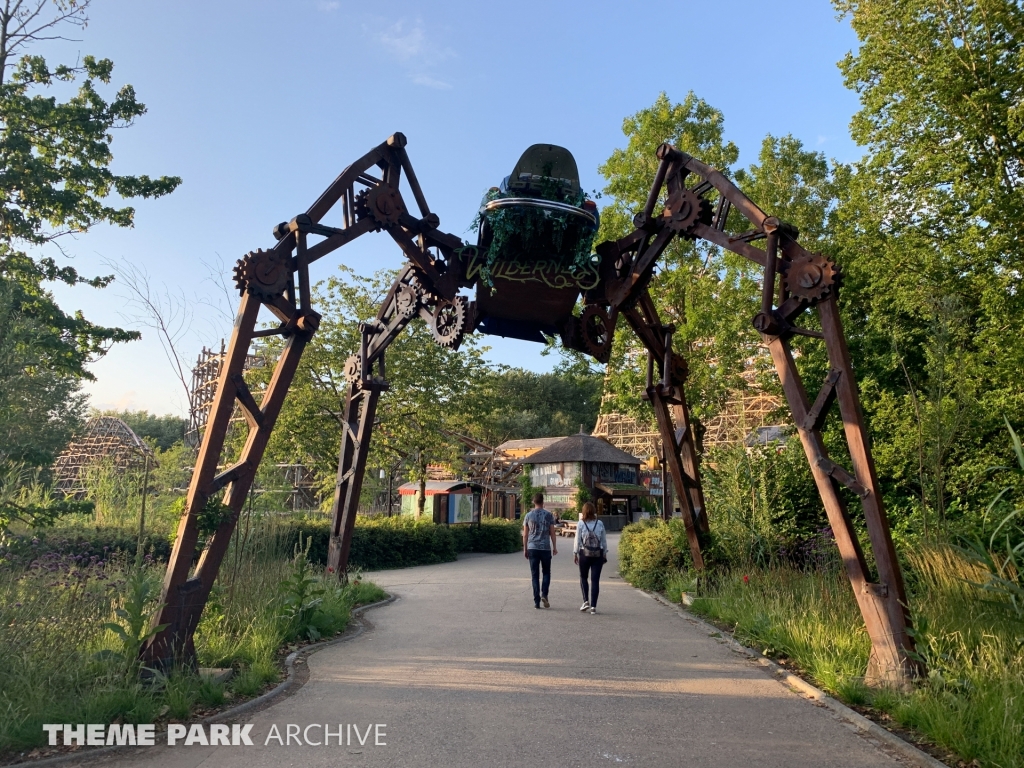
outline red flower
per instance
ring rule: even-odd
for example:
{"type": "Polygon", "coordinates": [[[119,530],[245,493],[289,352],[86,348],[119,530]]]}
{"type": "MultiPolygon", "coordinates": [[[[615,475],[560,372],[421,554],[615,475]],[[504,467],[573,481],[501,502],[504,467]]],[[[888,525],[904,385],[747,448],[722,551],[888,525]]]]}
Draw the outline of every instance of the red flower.
{"type": "Polygon", "coordinates": [[[334,573],[334,570],[332,566],[328,566],[327,570],[329,574],[330,573],[334,573]]]}
{"type": "Polygon", "coordinates": [[[744,584],[748,584],[749,583],[749,579],[748,575],[744,575],[743,578],[743,582],[744,584]]]}

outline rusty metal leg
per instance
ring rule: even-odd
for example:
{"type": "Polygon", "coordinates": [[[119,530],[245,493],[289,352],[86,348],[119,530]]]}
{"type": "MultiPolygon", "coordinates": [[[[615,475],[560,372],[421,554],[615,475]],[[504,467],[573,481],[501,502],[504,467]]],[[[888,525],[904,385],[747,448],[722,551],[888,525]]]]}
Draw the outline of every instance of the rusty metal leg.
{"type": "Polygon", "coordinates": [[[834,384],[855,477],[865,491],[860,496],[879,579],[878,598],[874,602],[882,637],[878,642],[873,641],[867,676],[868,680],[897,682],[916,670],[912,661],[906,657],[906,650],[913,650],[913,641],[908,632],[910,620],[906,590],[892,540],[887,516],[884,509],[873,459],[870,453],[851,361],[834,295],[818,306],[831,368],[842,373],[834,384]]]}
{"type": "Polygon", "coordinates": [[[352,537],[372,434],[373,423],[380,394],[387,386],[383,379],[375,378],[367,381],[362,385],[350,385],[346,403],[336,485],[332,510],[332,524],[328,558],[328,569],[342,578],[346,577],[352,537]]]}
{"type": "MultiPolygon", "coordinates": [[[[705,499],[699,469],[699,461],[689,412],[687,404],[683,401],[672,405],[672,410],[675,422],[678,426],[676,437],[683,469],[686,474],[688,488],[696,526],[703,533],[709,533],[709,524],[705,499]]],[[[679,387],[680,393],[683,388],[679,387]]]]}
{"type": "MultiPolygon", "coordinates": [[[[244,412],[250,422],[250,431],[238,462],[226,472],[238,467],[237,477],[226,486],[223,503],[232,510],[233,515],[219,527],[208,543],[200,558],[196,569],[195,578],[200,581],[199,597],[204,605],[212,588],[233,532],[269,440],[273,428],[282,407],[302,354],[309,339],[308,334],[296,334],[289,339],[279,359],[262,402],[255,414],[244,408],[244,412]]],[[[199,618],[198,613],[194,618],[197,625],[199,618]]]]}
{"type": "Polygon", "coordinates": [[[231,339],[220,374],[216,394],[186,501],[186,511],[182,517],[164,581],[161,597],[162,608],[154,623],[167,625],[165,629],[153,637],[140,652],[146,666],[165,669],[177,663],[195,664],[192,638],[245,499],[309,335],[301,332],[292,336],[280,358],[262,405],[257,405],[242,376],[260,305],[260,301],[247,293],[242,298],[231,339]],[[194,576],[189,576],[199,537],[198,517],[208,501],[224,488],[228,489],[224,500],[234,513],[213,535],[201,557],[194,576]],[[227,429],[237,400],[249,424],[250,433],[239,462],[217,474],[227,429]]]}
{"type": "MultiPolygon", "coordinates": [[[[906,653],[914,648],[906,631],[907,620],[901,606],[896,611],[889,607],[905,603],[898,567],[893,560],[897,582],[893,582],[893,568],[888,566],[879,583],[873,583],[853,524],[839,491],[840,482],[859,495],[866,507],[870,497],[876,510],[881,511],[877,482],[872,473],[852,475],[830,459],[820,432],[832,388],[837,380],[846,379],[849,387],[853,388],[852,369],[847,366],[826,380],[825,388],[811,407],[787,342],[782,337],[767,337],[767,341],[817,487],[834,533],[837,545],[872,643],[871,660],[866,681],[872,683],[903,684],[915,668],[906,653]]],[[[823,325],[841,334],[840,330],[823,311],[823,325]]],[[[852,428],[863,436],[863,426],[858,423],[852,428]]],[[[876,560],[880,561],[879,551],[876,546],[876,560]]]]}
{"type": "Polygon", "coordinates": [[[647,394],[655,413],[669,471],[672,477],[689,543],[694,566],[698,570],[703,570],[704,564],[700,544],[688,479],[681,456],[669,404],[662,394],[662,385],[658,383],[648,388],[647,394]]]}

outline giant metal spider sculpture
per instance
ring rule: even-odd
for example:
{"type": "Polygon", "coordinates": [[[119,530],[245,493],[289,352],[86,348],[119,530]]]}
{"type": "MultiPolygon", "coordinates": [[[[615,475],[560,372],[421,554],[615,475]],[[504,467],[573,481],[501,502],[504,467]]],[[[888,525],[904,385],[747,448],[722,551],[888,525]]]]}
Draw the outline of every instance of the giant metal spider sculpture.
{"type": "MultiPolygon", "coordinates": [[[[895,553],[860,410],[856,384],[837,306],[838,272],[833,260],[800,247],[797,229],[762,211],[720,172],[665,143],[658,150],[659,165],[644,209],[635,215],[633,232],[618,240],[600,243],[590,264],[538,259],[534,254],[495,263],[484,250],[495,235],[484,216],[477,247],[438,230],[439,218],[431,213],[407,155],[405,136],[397,133],[343,171],[306,212],[274,228],[275,246],[246,254],[235,270],[241,301],[166,575],[156,624],[166,624],[141,650],[144,663],[158,667],[195,662],[193,635],[304,348],[321,320],[310,302],[309,265],[365,233],[384,230],[397,242],[407,260],[374,319],[362,324],[360,349],[345,363],[348,385],[334,502],[328,569],[341,576],[345,573],[378,399],[388,384],[384,356],[389,345],[417,315],[431,326],[436,342],[456,348],[464,334],[475,330],[544,341],[544,334],[558,334],[565,345],[607,362],[616,321],[622,316],[648,351],[646,396],[654,411],[696,568],[703,568],[701,537],[709,529],[684,386],[687,364],[672,348],[673,326],[662,323],[647,288],[657,261],[673,238],[704,239],[764,267],[761,310],[752,321],[769,349],[872,642],[867,680],[900,683],[919,671],[914,658],[905,589],[895,553]],[[261,403],[257,403],[241,374],[253,338],[277,334],[287,340],[261,403]],[[831,368],[817,396],[811,401],[799,376],[788,342],[795,333],[824,342],[831,368]],[[831,460],[820,434],[828,410],[838,400],[852,470],[831,460]],[[250,430],[237,463],[218,471],[228,424],[237,401],[250,430]],[[192,573],[199,536],[198,515],[218,493],[233,512],[208,540],[192,573]],[[876,569],[872,574],[840,492],[843,485],[860,499],[876,569]],[[264,305],[281,321],[277,327],[257,331],[257,314],[264,305]],[[812,308],[819,314],[821,333],[800,327],[795,320],[812,308]],[[749,224],[749,230],[732,234],[725,229],[732,210],[749,224]],[[403,173],[420,215],[411,213],[398,187],[403,173]],[[471,302],[459,289],[477,289],[471,302]],[[573,314],[582,295],[583,313],[573,314]],[[323,223],[334,212],[334,226],[323,223]]],[[[533,146],[483,212],[510,206],[529,207],[594,228],[597,209],[580,195],[575,160],[561,147],[533,146]]]]}

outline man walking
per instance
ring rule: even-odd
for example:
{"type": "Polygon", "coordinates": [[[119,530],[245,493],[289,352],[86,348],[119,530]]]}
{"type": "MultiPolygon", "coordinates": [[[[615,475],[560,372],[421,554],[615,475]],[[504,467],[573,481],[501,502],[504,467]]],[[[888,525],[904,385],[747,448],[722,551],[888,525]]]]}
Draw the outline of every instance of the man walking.
{"type": "Polygon", "coordinates": [[[523,538],[524,556],[529,559],[535,608],[549,608],[548,593],[550,582],[550,573],[551,557],[557,554],[557,548],[554,516],[543,507],[545,497],[540,492],[533,496],[534,508],[526,515],[523,525],[523,538]],[[543,573],[543,583],[539,579],[541,569],[543,573]]]}

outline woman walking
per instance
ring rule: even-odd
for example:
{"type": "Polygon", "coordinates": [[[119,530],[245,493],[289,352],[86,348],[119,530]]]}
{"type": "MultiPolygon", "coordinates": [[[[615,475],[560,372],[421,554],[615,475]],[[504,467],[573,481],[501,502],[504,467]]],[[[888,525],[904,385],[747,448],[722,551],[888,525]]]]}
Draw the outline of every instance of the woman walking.
{"type": "Polygon", "coordinates": [[[574,561],[578,564],[580,572],[580,580],[584,601],[579,611],[595,614],[599,593],[599,581],[602,568],[607,559],[608,548],[604,524],[597,517],[595,505],[591,502],[587,502],[583,505],[581,518],[577,526],[574,548],[574,561]]]}

